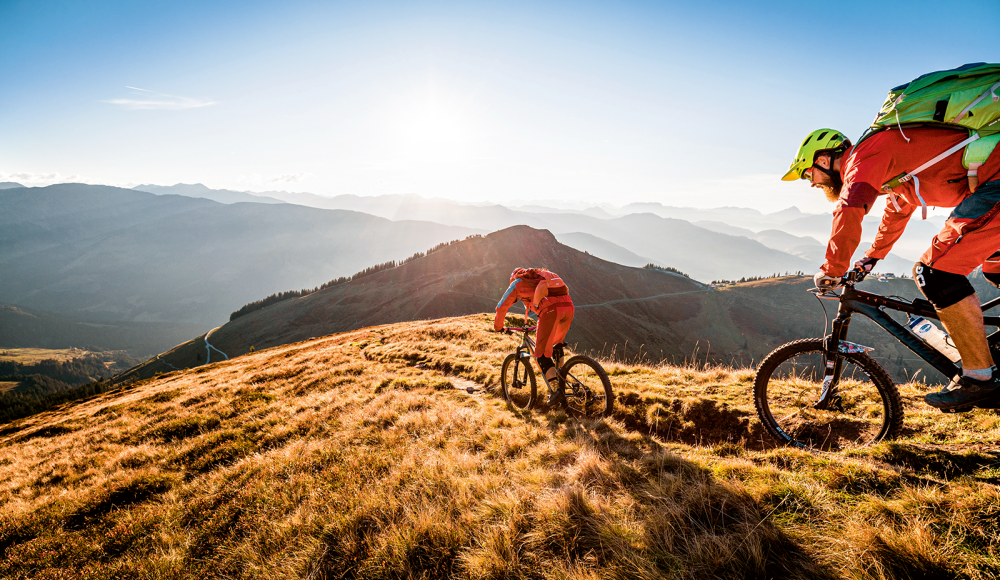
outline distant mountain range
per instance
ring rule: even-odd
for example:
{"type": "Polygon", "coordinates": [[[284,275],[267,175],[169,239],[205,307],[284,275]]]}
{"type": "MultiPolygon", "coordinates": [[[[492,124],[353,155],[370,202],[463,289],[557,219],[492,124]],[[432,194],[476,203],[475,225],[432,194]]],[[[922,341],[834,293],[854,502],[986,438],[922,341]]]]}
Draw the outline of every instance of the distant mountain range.
{"type": "MultiPolygon", "coordinates": [[[[519,265],[530,264],[555,270],[568,283],[577,311],[567,340],[575,349],[632,359],[644,356],[656,360],[751,364],[785,341],[823,335],[824,315],[814,296],[806,291],[813,286],[811,276],[791,276],[714,289],[677,274],[650,268],[633,268],[600,259],[559,243],[549,232],[518,225],[487,235],[457,242],[402,265],[301,297],[285,300],[235,319],[212,332],[210,337],[200,336],[135,369],[122,379],[147,377],[156,372],[200,365],[219,354],[209,354],[206,341],[229,356],[349,330],[398,322],[485,313],[481,324],[491,326],[494,306],[507,286],[509,272],[519,265]]],[[[858,316],[851,333],[852,340],[875,348],[879,361],[901,381],[918,369],[937,375],[885,332],[858,316]]],[[[912,280],[898,279],[887,282],[867,281],[861,287],[874,292],[913,298],[920,296],[912,280]]],[[[975,280],[985,300],[997,295],[996,290],[975,280]]]]}
{"type": "Polygon", "coordinates": [[[227,321],[230,313],[242,305],[277,291],[314,286],[380,262],[401,259],[440,243],[464,237],[480,230],[415,221],[393,221],[355,212],[322,210],[289,204],[240,203],[227,205],[208,200],[175,195],[155,195],[132,190],[93,185],[65,184],[44,188],[0,189],[0,302],[38,310],[102,320],[193,322],[207,329],[227,321]]]}
{"type": "MultiPolygon", "coordinates": [[[[582,349],[623,353],[629,343],[637,356],[641,346],[646,355],[657,357],[692,352],[699,341],[709,340],[732,349],[744,344],[739,332],[707,306],[703,297],[716,295],[709,287],[682,276],[653,269],[630,268],[589,255],[557,242],[550,232],[517,225],[488,235],[458,242],[400,266],[297,298],[281,302],[233,320],[210,334],[210,343],[230,356],[246,353],[252,347],[259,349],[351,329],[403,321],[492,312],[509,283],[509,274],[516,266],[531,265],[550,268],[568,281],[577,310],[570,341],[582,349]]],[[[174,366],[180,368],[202,365],[207,357],[205,337],[198,337],[132,373],[138,378],[174,366]]],[[[483,317],[483,325],[492,325],[492,315],[483,317]]]]}
{"type": "Polygon", "coordinates": [[[213,190],[201,184],[177,184],[172,186],[144,185],[137,186],[131,189],[158,195],[179,195],[188,197],[209,199],[220,203],[227,204],[246,202],[275,204],[284,202],[272,197],[229,190],[213,190]]]}
{"type": "MultiPolygon", "coordinates": [[[[651,263],[679,270],[702,282],[800,271],[811,274],[822,262],[831,216],[805,214],[794,207],[768,215],[748,208],[680,208],[648,203],[569,210],[539,205],[466,204],[412,195],[326,197],[307,193],[267,192],[261,194],[209,188],[201,184],[145,185],[130,189],[68,183],[35,189],[9,182],[0,185],[0,301],[40,312],[106,323],[131,322],[192,323],[205,331],[226,321],[233,310],[276,292],[313,287],[382,262],[397,261],[444,242],[522,225],[551,232],[559,242],[613,263],[636,267],[651,263]]],[[[935,220],[916,221],[909,226],[924,246],[939,226],[935,220]]],[[[908,273],[913,262],[890,254],[879,270],[908,273]]]]}
{"type": "MultiPolygon", "coordinates": [[[[212,190],[200,184],[178,184],[173,186],[137,186],[140,190],[208,198],[225,203],[259,199],[261,203],[283,202],[325,209],[343,209],[362,212],[392,220],[417,219],[490,231],[521,224],[549,230],[558,235],[578,232],[601,238],[637,255],[650,257],[660,261],[677,259],[676,255],[667,253],[657,256],[645,248],[653,241],[640,241],[632,246],[624,238],[612,239],[601,223],[639,213],[653,214],[661,218],[686,221],[700,228],[737,237],[744,237],[765,247],[791,255],[792,259],[748,248],[749,259],[738,261],[737,270],[731,270],[732,263],[720,263],[721,268],[687,266],[694,276],[705,280],[770,274],[775,272],[796,271],[814,272],[822,262],[832,223],[832,214],[807,214],[795,207],[768,214],[750,208],[724,207],[707,209],[668,206],[655,202],[632,203],[619,207],[607,205],[580,210],[564,209],[542,205],[505,206],[497,204],[464,204],[441,198],[427,198],[412,194],[369,196],[343,195],[328,197],[307,193],[272,191],[258,193],[212,190]]],[[[914,262],[943,224],[944,217],[934,216],[925,221],[915,217],[895,247],[895,251],[880,266],[882,271],[904,274],[910,271],[914,262]]],[[[874,237],[880,216],[873,211],[865,220],[863,242],[858,255],[874,237]]],[[[669,227],[670,222],[662,222],[659,227],[669,227]]]]}

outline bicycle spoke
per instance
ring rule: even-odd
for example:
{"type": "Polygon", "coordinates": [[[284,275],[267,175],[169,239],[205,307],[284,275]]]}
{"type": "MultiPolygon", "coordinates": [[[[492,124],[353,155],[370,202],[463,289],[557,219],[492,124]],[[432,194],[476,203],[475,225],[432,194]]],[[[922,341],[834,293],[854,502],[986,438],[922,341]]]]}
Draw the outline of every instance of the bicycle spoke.
{"type": "Polygon", "coordinates": [[[605,372],[597,362],[583,356],[577,356],[567,361],[562,370],[566,379],[566,397],[568,411],[577,416],[592,417],[607,414],[610,410],[613,403],[610,382],[605,372]]]}
{"type": "Polygon", "coordinates": [[[529,363],[517,354],[511,354],[505,360],[501,372],[501,385],[505,399],[514,407],[518,409],[530,409],[534,404],[536,397],[536,381],[533,369],[529,363]]]}
{"type": "Polygon", "coordinates": [[[762,420],[769,431],[780,440],[818,449],[832,450],[870,444],[883,438],[899,423],[898,408],[892,408],[894,387],[883,371],[867,356],[844,356],[841,361],[840,379],[831,389],[826,410],[814,407],[822,393],[826,359],[820,339],[788,344],[778,349],[761,364],[755,384],[755,403],[762,420]]]}

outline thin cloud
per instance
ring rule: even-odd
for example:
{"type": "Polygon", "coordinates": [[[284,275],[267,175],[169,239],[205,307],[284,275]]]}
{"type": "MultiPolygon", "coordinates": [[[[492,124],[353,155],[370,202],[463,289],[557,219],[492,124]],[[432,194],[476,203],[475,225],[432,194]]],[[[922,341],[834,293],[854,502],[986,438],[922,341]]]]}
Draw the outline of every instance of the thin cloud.
{"type": "Polygon", "coordinates": [[[201,99],[165,94],[130,86],[125,87],[131,90],[149,94],[147,95],[136,95],[144,98],[127,98],[107,100],[103,102],[119,106],[131,110],[182,110],[207,107],[218,103],[210,99],[201,99]]]}
{"type": "Polygon", "coordinates": [[[262,176],[259,174],[242,175],[238,177],[237,182],[242,185],[247,186],[266,186],[282,184],[302,183],[310,174],[303,172],[295,173],[284,174],[269,176],[262,176]]]}
{"type": "Polygon", "coordinates": [[[7,173],[0,170],[0,182],[15,182],[28,187],[45,186],[60,183],[95,183],[91,178],[79,174],[63,175],[57,172],[49,173],[39,173],[23,172],[7,173]]]}

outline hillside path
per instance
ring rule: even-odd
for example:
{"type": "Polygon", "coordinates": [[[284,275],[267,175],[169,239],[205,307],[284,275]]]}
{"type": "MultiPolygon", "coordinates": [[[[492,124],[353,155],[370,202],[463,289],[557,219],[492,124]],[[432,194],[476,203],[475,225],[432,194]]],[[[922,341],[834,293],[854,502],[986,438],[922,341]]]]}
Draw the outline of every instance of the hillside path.
{"type": "Polygon", "coordinates": [[[595,304],[575,305],[575,309],[580,309],[596,307],[627,302],[635,302],[651,300],[671,296],[675,296],[696,293],[712,292],[711,288],[703,290],[697,290],[674,293],[659,294],[657,295],[639,298],[627,299],[617,299],[595,304]]]}
{"type": "Polygon", "coordinates": [[[226,359],[224,360],[229,360],[228,355],[219,349],[210,344],[208,340],[209,336],[216,330],[221,327],[216,327],[211,330],[206,334],[204,338],[207,352],[205,365],[210,363],[211,355],[211,351],[214,349],[226,359]]]}

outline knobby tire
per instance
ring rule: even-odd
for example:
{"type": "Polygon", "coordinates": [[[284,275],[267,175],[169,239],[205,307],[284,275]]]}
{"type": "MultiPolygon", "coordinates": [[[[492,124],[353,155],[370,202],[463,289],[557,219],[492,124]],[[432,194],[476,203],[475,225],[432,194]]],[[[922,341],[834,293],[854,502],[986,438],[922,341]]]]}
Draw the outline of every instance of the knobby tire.
{"type": "Polygon", "coordinates": [[[754,384],[754,401],[758,416],[767,432],[780,443],[812,449],[832,451],[848,447],[870,445],[896,436],[903,425],[903,413],[899,392],[888,373],[866,353],[841,353],[844,370],[836,392],[841,396],[839,410],[817,410],[811,406],[819,400],[823,381],[823,363],[813,361],[824,361],[824,339],[804,339],[785,344],[771,352],[759,365],[754,384]],[[858,380],[863,375],[868,381],[858,380]],[[857,373],[851,365],[862,372],[857,373]]]}
{"type": "Polygon", "coordinates": [[[566,381],[565,391],[567,409],[569,413],[578,417],[594,417],[610,415],[613,407],[614,396],[610,380],[604,368],[595,360],[585,355],[575,355],[567,360],[561,367],[561,372],[566,381]]]}
{"type": "Polygon", "coordinates": [[[520,410],[528,410],[534,407],[537,397],[537,384],[535,374],[529,358],[522,357],[515,353],[507,356],[502,364],[501,377],[501,386],[504,398],[513,407],[520,410]]]}

